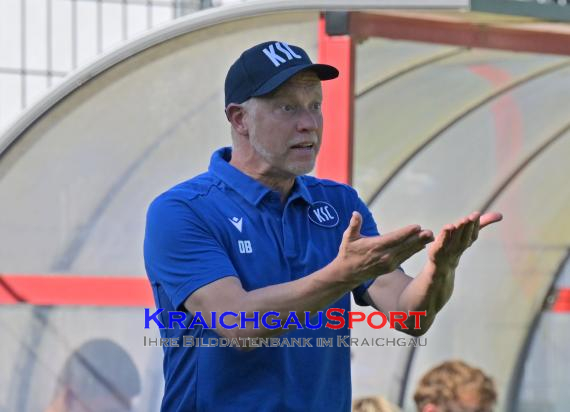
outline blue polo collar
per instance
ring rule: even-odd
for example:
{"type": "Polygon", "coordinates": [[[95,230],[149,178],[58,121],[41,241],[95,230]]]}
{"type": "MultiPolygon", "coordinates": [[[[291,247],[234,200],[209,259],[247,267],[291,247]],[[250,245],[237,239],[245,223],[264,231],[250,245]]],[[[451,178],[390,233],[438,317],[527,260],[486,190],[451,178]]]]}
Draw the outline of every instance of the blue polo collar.
{"type": "MultiPolygon", "coordinates": [[[[229,163],[232,151],[231,147],[223,147],[212,154],[209,167],[209,171],[214,174],[243,197],[254,206],[258,206],[265,196],[273,191],[239,170],[229,163]]],[[[310,193],[305,184],[302,177],[297,176],[291,193],[290,193],[288,201],[291,201],[297,198],[301,198],[309,204],[313,203],[310,193]]]]}

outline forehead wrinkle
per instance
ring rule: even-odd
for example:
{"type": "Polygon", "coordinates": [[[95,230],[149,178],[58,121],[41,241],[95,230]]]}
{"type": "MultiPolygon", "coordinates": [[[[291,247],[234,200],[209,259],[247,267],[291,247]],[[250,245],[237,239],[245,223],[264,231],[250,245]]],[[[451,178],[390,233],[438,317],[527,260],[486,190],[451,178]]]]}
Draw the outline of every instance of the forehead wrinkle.
{"type": "Polygon", "coordinates": [[[272,97],[278,98],[281,97],[294,97],[298,91],[306,92],[315,94],[320,98],[322,94],[321,84],[319,80],[309,79],[302,80],[296,79],[292,79],[280,87],[276,90],[272,97]]]}
{"type": "Polygon", "coordinates": [[[302,71],[296,74],[285,82],[279,87],[275,91],[271,97],[281,97],[290,95],[295,93],[295,89],[301,89],[308,90],[312,88],[316,89],[320,96],[322,94],[321,83],[320,79],[315,72],[308,70],[310,71],[302,71]]]}

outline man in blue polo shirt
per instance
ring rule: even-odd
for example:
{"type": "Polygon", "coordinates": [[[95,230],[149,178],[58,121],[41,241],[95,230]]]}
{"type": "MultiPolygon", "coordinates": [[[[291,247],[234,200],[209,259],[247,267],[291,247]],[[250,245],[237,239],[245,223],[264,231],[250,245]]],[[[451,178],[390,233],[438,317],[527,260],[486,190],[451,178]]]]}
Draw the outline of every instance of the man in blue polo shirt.
{"type": "Polygon", "coordinates": [[[240,326],[232,329],[221,328],[217,319],[217,329],[201,326],[160,330],[165,338],[200,338],[207,342],[211,338],[298,338],[314,347],[226,347],[164,347],[165,392],[162,411],[349,411],[351,406],[350,349],[337,344],[336,337],[350,334],[346,324],[340,329],[310,328],[315,316],[306,325],[305,314],[314,315],[332,308],[350,310],[350,294],[362,305],[371,304],[383,312],[426,310],[421,330],[408,329],[407,333],[422,334],[431,324],[435,316],[451,295],[455,268],[463,251],[475,241],[480,228],[501,219],[500,214],[473,214],[443,228],[428,250],[429,262],[414,280],[399,269],[400,264],[434,240],[432,232],[414,225],[380,236],[372,215],[353,189],[346,185],[304,175],[312,170],[321,144],[323,126],[321,81],[337,78],[338,70],[330,65],[313,64],[304,49],[281,42],[266,42],[246,50],[230,68],[225,83],[226,116],[231,124],[232,147],[214,152],[208,171],[168,190],[153,201],[148,212],[144,251],[147,271],[163,324],[168,325],[168,311],[186,311],[186,326],[199,311],[211,327],[215,321],[209,314],[234,313],[224,323],[240,326]],[[246,320],[257,314],[272,312],[272,319],[284,323],[293,311],[304,324],[274,328],[246,320]],[[333,338],[333,347],[315,347],[316,338],[333,338]]]}

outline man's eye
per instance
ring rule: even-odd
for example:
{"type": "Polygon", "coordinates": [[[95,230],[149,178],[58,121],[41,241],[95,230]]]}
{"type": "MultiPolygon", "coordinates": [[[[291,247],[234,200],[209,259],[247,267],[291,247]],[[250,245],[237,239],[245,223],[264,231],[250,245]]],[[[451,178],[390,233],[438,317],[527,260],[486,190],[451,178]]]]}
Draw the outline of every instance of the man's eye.
{"type": "Polygon", "coordinates": [[[286,104],[282,105],[282,110],[286,112],[292,112],[296,109],[294,105],[289,104],[286,104]]]}
{"type": "Polygon", "coordinates": [[[313,104],[313,110],[319,111],[320,109],[321,111],[322,104],[321,102],[317,102],[313,104]]]}

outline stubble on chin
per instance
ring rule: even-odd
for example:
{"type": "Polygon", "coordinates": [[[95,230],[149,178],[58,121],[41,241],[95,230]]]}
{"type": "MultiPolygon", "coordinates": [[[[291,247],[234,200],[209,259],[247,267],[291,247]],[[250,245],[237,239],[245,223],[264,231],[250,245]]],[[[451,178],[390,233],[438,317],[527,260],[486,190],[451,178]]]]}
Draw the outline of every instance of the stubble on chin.
{"type": "Polygon", "coordinates": [[[309,173],[313,170],[315,166],[316,160],[313,160],[310,164],[308,163],[304,164],[290,165],[287,169],[288,171],[296,176],[299,176],[304,175],[309,173]]]}

